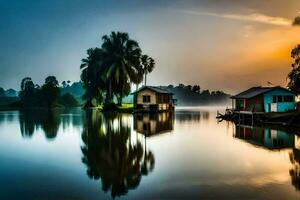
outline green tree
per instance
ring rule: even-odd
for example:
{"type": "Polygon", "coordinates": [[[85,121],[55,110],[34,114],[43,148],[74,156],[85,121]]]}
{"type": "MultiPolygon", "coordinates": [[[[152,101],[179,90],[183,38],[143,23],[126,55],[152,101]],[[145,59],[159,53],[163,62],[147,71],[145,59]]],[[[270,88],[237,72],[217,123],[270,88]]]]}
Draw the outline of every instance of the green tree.
{"type": "Polygon", "coordinates": [[[35,85],[30,77],[26,77],[22,79],[21,84],[21,89],[19,95],[22,107],[31,107],[35,105],[36,98],[35,100],[36,90],[35,85]]]}
{"type": "Polygon", "coordinates": [[[43,86],[41,88],[41,94],[43,102],[45,102],[47,108],[51,108],[55,106],[58,102],[60,94],[59,85],[59,84],[55,76],[48,76],[45,80],[45,82],[43,86]]]}
{"type": "Polygon", "coordinates": [[[98,103],[102,103],[105,87],[105,83],[101,74],[103,74],[102,61],[102,50],[98,48],[94,48],[93,50],[92,48],[87,50],[87,58],[82,59],[82,63],[80,67],[81,71],[81,80],[83,83],[83,87],[85,90],[85,92],[82,99],[86,100],[85,108],[93,107],[92,101],[93,99],[97,99],[98,103]]]}
{"type": "Polygon", "coordinates": [[[289,82],[288,84],[288,88],[298,94],[300,94],[300,45],[299,43],[291,52],[291,56],[294,60],[294,63],[292,63],[292,69],[290,73],[288,75],[289,82]]]}
{"type": "Polygon", "coordinates": [[[192,87],[192,91],[195,93],[200,93],[200,86],[199,85],[195,85],[192,87]]]}
{"type": "Polygon", "coordinates": [[[147,55],[142,55],[141,58],[141,65],[144,76],[144,83],[146,87],[147,79],[147,74],[152,72],[155,66],[155,62],[153,58],[152,58],[147,55]]]}
{"type": "Polygon", "coordinates": [[[137,42],[131,39],[127,33],[119,32],[112,32],[109,36],[105,35],[102,37],[103,43],[101,47],[103,52],[102,63],[103,67],[105,70],[104,76],[104,80],[106,80],[107,92],[106,99],[106,103],[112,102],[113,96],[113,83],[115,83],[120,90],[116,91],[122,98],[124,95],[124,91],[126,86],[131,83],[137,83],[140,81],[140,77],[142,73],[141,65],[140,64],[141,50],[137,42]]]}

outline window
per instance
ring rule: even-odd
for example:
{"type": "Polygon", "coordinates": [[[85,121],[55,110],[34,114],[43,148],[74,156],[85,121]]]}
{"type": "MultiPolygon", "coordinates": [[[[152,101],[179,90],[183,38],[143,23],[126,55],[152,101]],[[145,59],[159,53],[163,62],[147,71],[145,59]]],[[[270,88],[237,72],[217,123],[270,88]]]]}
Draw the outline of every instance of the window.
{"type": "Polygon", "coordinates": [[[284,102],[294,102],[294,96],[273,96],[273,103],[284,102]]]}
{"type": "Polygon", "coordinates": [[[146,103],[150,103],[151,99],[149,95],[144,95],[143,98],[143,102],[146,103]]]}
{"type": "Polygon", "coordinates": [[[284,96],[284,102],[294,102],[294,97],[292,96],[284,96]]]}

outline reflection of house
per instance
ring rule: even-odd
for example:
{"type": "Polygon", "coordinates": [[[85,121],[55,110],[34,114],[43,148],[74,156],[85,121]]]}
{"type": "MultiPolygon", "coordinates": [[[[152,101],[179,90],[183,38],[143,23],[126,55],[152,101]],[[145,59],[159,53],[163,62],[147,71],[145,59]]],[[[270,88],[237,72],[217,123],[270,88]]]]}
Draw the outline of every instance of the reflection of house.
{"type": "Polygon", "coordinates": [[[293,134],[289,134],[285,132],[280,130],[276,130],[268,128],[255,127],[237,126],[236,125],[235,137],[246,141],[255,145],[261,146],[265,147],[269,149],[275,149],[290,148],[294,147],[294,144],[295,138],[293,134]]]}
{"type": "Polygon", "coordinates": [[[161,112],[163,113],[149,114],[138,114],[134,115],[134,129],[138,132],[143,134],[146,136],[150,136],[162,133],[168,132],[172,130],[173,130],[174,122],[173,112],[161,112]]]}
{"type": "Polygon", "coordinates": [[[169,111],[174,109],[174,103],[173,94],[166,90],[158,87],[149,86],[145,86],[133,93],[134,95],[134,109],[137,111],[169,111]]]}
{"type": "Polygon", "coordinates": [[[243,92],[231,97],[231,98],[236,101],[232,102],[235,103],[234,108],[237,111],[242,111],[265,112],[282,112],[291,111],[296,109],[295,94],[289,90],[278,86],[276,87],[254,87],[247,90],[243,92]]]}

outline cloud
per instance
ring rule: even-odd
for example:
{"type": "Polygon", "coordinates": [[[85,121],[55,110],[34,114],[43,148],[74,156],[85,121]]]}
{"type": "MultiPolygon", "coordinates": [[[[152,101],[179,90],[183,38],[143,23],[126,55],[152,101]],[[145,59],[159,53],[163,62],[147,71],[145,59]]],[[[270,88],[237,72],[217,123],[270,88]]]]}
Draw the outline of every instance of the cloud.
{"type": "MultiPolygon", "coordinates": [[[[221,14],[209,12],[201,12],[186,10],[183,11],[183,13],[194,15],[209,16],[222,18],[236,20],[245,21],[249,21],[267,24],[282,26],[290,26],[292,23],[292,21],[286,18],[279,17],[275,17],[262,14],[258,13],[248,14],[250,15],[231,14],[221,14]]],[[[299,19],[299,26],[300,24],[300,17],[299,19]]]]}
{"type": "Polygon", "coordinates": [[[300,24],[300,16],[299,16],[295,17],[295,18],[293,22],[293,26],[299,26],[300,24]]]}

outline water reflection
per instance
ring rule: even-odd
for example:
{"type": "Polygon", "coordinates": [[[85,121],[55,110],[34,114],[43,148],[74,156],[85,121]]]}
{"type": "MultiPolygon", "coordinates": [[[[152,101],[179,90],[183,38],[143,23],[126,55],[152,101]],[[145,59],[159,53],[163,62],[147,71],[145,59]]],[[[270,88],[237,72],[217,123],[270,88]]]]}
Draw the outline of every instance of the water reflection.
{"type": "Polygon", "coordinates": [[[296,134],[289,133],[291,131],[294,133],[298,132],[295,130],[285,130],[282,126],[280,130],[279,127],[253,127],[245,125],[241,125],[235,124],[235,130],[234,137],[238,138],[257,146],[263,147],[270,150],[275,151],[273,150],[291,149],[289,156],[292,167],[289,171],[289,174],[291,178],[291,182],[294,187],[298,190],[300,190],[300,137],[296,134]]]}
{"type": "Polygon", "coordinates": [[[174,127],[174,113],[172,112],[165,112],[161,113],[155,113],[151,114],[143,113],[135,114],[134,117],[134,128],[137,132],[142,134],[146,136],[147,137],[155,135],[172,131],[174,127]]]}
{"type": "Polygon", "coordinates": [[[202,111],[186,110],[178,110],[175,115],[176,121],[181,122],[198,122],[202,119],[203,121],[207,121],[209,120],[210,114],[208,111],[200,110],[202,111]]]}
{"type": "Polygon", "coordinates": [[[277,149],[279,150],[285,148],[291,148],[294,146],[294,142],[295,136],[284,131],[270,128],[256,127],[252,127],[244,125],[237,125],[236,124],[235,129],[234,137],[244,140],[255,145],[256,145],[270,149],[277,149]]]}
{"type": "Polygon", "coordinates": [[[291,181],[292,185],[298,190],[300,190],[300,137],[298,136],[296,136],[295,139],[295,146],[290,154],[290,160],[293,166],[290,170],[289,173],[290,173],[291,181]]]}
{"type": "Polygon", "coordinates": [[[170,114],[145,115],[113,114],[104,114],[96,111],[68,110],[59,110],[52,112],[37,110],[6,112],[0,113],[0,156],[2,163],[0,167],[1,186],[0,199],[103,199],[119,197],[127,199],[275,199],[300,199],[300,137],[294,134],[300,131],[278,127],[262,127],[236,126],[231,123],[217,123],[214,110],[207,112],[201,108],[189,111],[176,111],[175,116],[170,114]],[[23,140],[27,137],[33,137],[31,140],[23,140]],[[42,137],[34,137],[39,133],[42,137]],[[45,137],[53,139],[45,141],[45,137]],[[173,134],[159,134],[169,132],[173,134]]]}
{"type": "Polygon", "coordinates": [[[110,193],[112,197],[124,195],[130,190],[137,188],[141,181],[142,176],[146,175],[154,169],[155,160],[154,155],[151,151],[146,148],[146,143],[137,138],[133,139],[132,137],[130,125],[127,120],[129,116],[116,114],[105,114],[92,110],[85,113],[83,130],[82,135],[82,140],[84,144],[81,148],[83,156],[81,161],[87,166],[87,175],[92,179],[101,180],[102,190],[110,193]]]}
{"type": "Polygon", "coordinates": [[[57,135],[60,123],[60,118],[58,110],[48,110],[36,109],[32,109],[30,110],[21,110],[20,113],[19,118],[20,130],[23,137],[32,137],[35,132],[36,131],[41,128],[43,131],[47,139],[54,139],[57,135]]]}
{"type": "Polygon", "coordinates": [[[82,123],[82,118],[81,109],[55,109],[51,110],[43,109],[23,109],[25,110],[20,110],[19,115],[19,119],[20,129],[22,136],[26,138],[26,137],[31,138],[40,128],[44,132],[46,139],[52,140],[56,138],[60,125],[61,125],[64,131],[69,127],[81,127],[82,123]]]}

